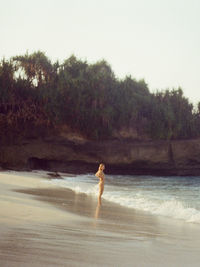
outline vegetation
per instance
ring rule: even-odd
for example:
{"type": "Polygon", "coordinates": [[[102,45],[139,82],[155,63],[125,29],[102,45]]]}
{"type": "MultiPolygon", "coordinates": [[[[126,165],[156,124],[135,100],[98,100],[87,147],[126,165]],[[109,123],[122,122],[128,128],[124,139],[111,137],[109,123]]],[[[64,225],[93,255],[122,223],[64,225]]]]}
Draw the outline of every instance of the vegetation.
{"type": "Polygon", "coordinates": [[[55,131],[62,125],[67,125],[69,128],[82,134],[88,138],[97,140],[102,139],[112,138],[114,132],[118,131],[123,128],[128,129],[132,128],[143,134],[148,136],[153,139],[162,139],[166,140],[196,137],[200,135],[200,102],[196,111],[192,104],[184,96],[181,88],[154,93],[150,93],[147,85],[144,80],[137,81],[129,76],[121,80],[116,77],[108,63],[104,60],[91,64],[78,59],[73,55],[61,64],[58,62],[52,63],[43,52],[38,51],[32,54],[27,54],[20,56],[16,56],[8,60],[4,59],[0,62],[0,116],[1,142],[4,138],[9,139],[14,139],[18,136],[39,136],[44,135],[51,130],[55,131]]]}

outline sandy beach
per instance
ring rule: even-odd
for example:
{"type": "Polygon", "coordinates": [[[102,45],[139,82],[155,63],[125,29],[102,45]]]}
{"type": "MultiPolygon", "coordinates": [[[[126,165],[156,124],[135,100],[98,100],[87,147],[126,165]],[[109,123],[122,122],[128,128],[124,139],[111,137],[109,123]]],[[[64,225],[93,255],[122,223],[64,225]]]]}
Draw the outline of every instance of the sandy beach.
{"type": "Polygon", "coordinates": [[[49,179],[45,173],[34,173],[0,172],[0,266],[6,267],[45,266],[139,266],[199,266],[200,258],[199,250],[200,244],[200,225],[185,223],[181,221],[168,219],[164,217],[155,216],[123,207],[104,200],[102,206],[98,207],[96,198],[66,189],[47,183],[49,179]]]}

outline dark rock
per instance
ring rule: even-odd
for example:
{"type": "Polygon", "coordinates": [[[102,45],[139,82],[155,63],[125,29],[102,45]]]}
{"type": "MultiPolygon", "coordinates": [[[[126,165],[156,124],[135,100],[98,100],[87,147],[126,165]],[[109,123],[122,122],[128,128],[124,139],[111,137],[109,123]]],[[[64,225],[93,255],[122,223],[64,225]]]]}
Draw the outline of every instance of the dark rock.
{"type": "Polygon", "coordinates": [[[129,141],[125,140],[95,141],[90,141],[86,140],[81,142],[71,141],[66,138],[54,137],[51,136],[47,139],[39,139],[25,140],[20,144],[2,146],[0,150],[0,165],[4,168],[23,170],[42,169],[56,172],[79,173],[86,173],[90,172],[94,173],[97,169],[100,162],[106,163],[106,173],[120,174],[155,175],[200,175],[200,139],[170,141],[129,141]]]}

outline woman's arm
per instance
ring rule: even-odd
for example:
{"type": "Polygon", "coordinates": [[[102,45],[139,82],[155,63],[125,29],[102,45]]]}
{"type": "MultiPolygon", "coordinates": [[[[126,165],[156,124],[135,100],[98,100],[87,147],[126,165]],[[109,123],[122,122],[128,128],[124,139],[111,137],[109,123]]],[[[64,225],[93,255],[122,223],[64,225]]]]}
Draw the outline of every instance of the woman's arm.
{"type": "Polygon", "coordinates": [[[96,171],[98,172],[94,175],[100,179],[104,178],[103,177],[102,172],[98,171],[96,171]]]}

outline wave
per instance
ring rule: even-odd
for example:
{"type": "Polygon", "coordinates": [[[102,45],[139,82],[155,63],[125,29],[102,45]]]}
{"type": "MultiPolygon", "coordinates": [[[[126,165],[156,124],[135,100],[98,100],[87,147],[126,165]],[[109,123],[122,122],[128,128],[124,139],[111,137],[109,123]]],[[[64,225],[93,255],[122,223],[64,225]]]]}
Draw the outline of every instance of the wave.
{"type": "MultiPolygon", "coordinates": [[[[175,198],[167,199],[167,196],[161,197],[151,192],[148,194],[141,191],[140,192],[126,189],[126,188],[117,187],[112,185],[106,185],[106,189],[103,194],[102,198],[125,207],[131,208],[142,211],[148,212],[155,215],[159,215],[169,217],[171,218],[184,220],[185,222],[196,223],[200,224],[200,211],[193,207],[188,206],[182,201],[175,198]]],[[[68,188],[72,190],[77,193],[83,193],[96,196],[98,195],[98,184],[91,182],[86,175],[84,181],[74,178],[69,178],[62,180],[58,179],[54,179],[50,182],[59,186],[68,188]]]]}
{"type": "Polygon", "coordinates": [[[106,199],[108,200],[127,207],[148,212],[155,215],[159,215],[183,220],[187,222],[200,223],[200,211],[194,208],[189,207],[185,207],[185,206],[182,202],[175,199],[170,200],[154,201],[151,200],[147,197],[140,197],[136,196],[132,197],[123,197],[107,196],[106,199]]]}

